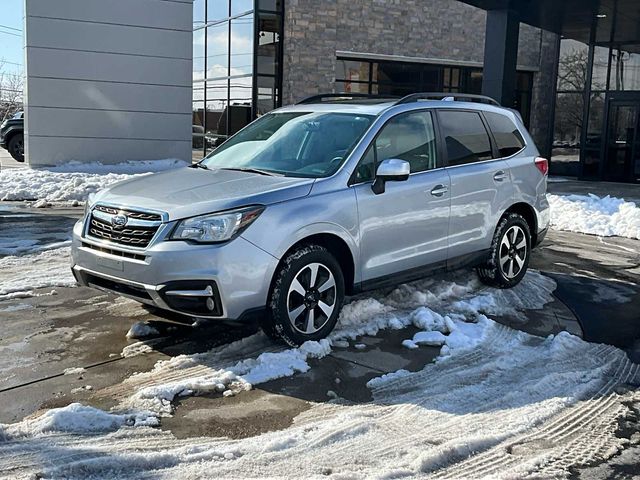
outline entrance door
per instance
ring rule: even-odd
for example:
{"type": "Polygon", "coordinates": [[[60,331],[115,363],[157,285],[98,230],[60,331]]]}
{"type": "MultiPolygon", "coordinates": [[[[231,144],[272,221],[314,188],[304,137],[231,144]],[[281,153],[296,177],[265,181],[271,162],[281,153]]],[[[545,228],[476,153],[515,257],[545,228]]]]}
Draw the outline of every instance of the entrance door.
{"type": "Polygon", "coordinates": [[[607,138],[603,176],[605,181],[634,182],[640,180],[640,98],[636,100],[609,100],[607,138]]]}

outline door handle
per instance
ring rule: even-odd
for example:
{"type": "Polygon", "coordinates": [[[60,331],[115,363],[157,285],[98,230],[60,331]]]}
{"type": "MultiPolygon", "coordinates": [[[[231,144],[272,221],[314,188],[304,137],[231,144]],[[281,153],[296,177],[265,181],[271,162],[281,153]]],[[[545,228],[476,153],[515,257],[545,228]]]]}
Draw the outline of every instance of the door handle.
{"type": "Polygon", "coordinates": [[[502,169],[494,174],[493,179],[497,182],[501,182],[507,179],[508,177],[508,175],[502,169]]]}
{"type": "Polygon", "coordinates": [[[436,185],[430,192],[432,196],[438,197],[442,196],[448,192],[448,187],[445,185],[439,184],[441,185],[436,185]]]}

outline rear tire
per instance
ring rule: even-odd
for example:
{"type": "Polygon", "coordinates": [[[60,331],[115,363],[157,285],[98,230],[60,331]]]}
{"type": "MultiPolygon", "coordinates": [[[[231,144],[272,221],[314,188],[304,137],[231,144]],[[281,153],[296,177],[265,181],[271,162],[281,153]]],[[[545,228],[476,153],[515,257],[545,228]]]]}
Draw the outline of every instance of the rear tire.
{"type": "Polygon", "coordinates": [[[20,162],[24,162],[24,138],[22,133],[16,134],[10,139],[8,143],[7,148],[10,154],[16,161],[20,162]]]}
{"type": "Polygon", "coordinates": [[[529,265],[531,249],[531,236],[528,224],[522,216],[516,213],[507,213],[500,221],[496,229],[492,243],[490,257],[486,264],[476,269],[481,281],[490,286],[503,289],[515,287],[524,277],[529,265]]]}
{"type": "Polygon", "coordinates": [[[344,277],[339,264],[333,255],[324,247],[317,245],[304,245],[287,255],[275,274],[267,306],[267,313],[260,326],[270,338],[277,338],[292,346],[298,346],[307,341],[316,341],[327,337],[334,328],[344,301],[344,277]]]}

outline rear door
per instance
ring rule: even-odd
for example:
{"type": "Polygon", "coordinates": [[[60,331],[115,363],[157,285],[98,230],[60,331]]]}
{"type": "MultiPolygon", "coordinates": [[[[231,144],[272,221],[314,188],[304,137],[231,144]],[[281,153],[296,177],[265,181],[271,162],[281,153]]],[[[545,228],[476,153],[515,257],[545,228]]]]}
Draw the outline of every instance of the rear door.
{"type": "Polygon", "coordinates": [[[359,218],[361,271],[363,282],[380,281],[393,275],[403,273],[403,280],[421,276],[422,267],[440,263],[444,266],[446,259],[449,222],[449,176],[438,153],[433,117],[429,111],[412,111],[397,115],[388,121],[378,134],[354,172],[352,183],[356,193],[359,218]],[[411,173],[407,181],[387,181],[385,193],[375,195],[371,188],[377,166],[384,160],[391,158],[405,160],[411,164],[411,173]]]}
{"type": "Polygon", "coordinates": [[[472,259],[477,254],[482,254],[489,249],[498,220],[506,208],[510,206],[513,196],[513,190],[508,164],[495,153],[485,121],[480,112],[471,110],[441,109],[437,113],[447,159],[446,169],[451,177],[451,218],[449,226],[449,264],[454,267],[458,261],[464,262],[472,259]]]}

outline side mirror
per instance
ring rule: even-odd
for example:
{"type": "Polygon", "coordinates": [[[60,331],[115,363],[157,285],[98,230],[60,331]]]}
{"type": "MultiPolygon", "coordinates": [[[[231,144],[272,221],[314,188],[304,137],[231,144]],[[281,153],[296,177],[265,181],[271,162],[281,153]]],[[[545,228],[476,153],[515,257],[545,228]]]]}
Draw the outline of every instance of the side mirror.
{"type": "Polygon", "coordinates": [[[387,181],[405,181],[409,178],[410,172],[410,164],[406,161],[398,159],[386,159],[378,166],[375,180],[372,186],[372,190],[376,196],[385,192],[385,185],[387,181]]]}

